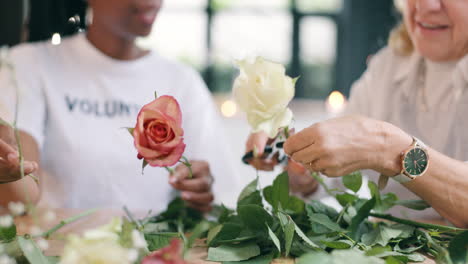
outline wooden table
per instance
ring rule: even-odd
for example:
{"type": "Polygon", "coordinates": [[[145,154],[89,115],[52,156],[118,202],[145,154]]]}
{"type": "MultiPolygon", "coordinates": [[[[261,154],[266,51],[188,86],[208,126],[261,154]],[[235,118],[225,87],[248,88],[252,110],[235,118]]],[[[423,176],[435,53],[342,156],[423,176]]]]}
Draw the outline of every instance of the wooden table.
{"type": "MultiPolygon", "coordinates": [[[[48,240],[49,244],[49,248],[45,252],[46,255],[51,256],[58,256],[62,253],[66,235],[71,233],[80,234],[87,230],[109,223],[112,218],[126,215],[122,210],[110,209],[101,209],[103,210],[98,210],[94,213],[75,222],[65,226],[56,232],[52,239],[48,240]]],[[[46,231],[59,223],[63,220],[83,212],[83,210],[63,209],[57,209],[37,208],[34,217],[30,216],[17,217],[15,220],[19,234],[32,233],[37,232],[38,227],[41,231],[46,231]]],[[[207,255],[207,251],[205,247],[194,247],[189,254],[190,263],[197,264],[215,264],[216,262],[205,261],[207,255]]],[[[271,264],[293,264],[295,260],[289,259],[277,259],[271,264]]],[[[427,258],[424,264],[435,264],[435,261],[427,258]]],[[[146,214],[136,212],[135,217],[144,217],[146,214]]]]}

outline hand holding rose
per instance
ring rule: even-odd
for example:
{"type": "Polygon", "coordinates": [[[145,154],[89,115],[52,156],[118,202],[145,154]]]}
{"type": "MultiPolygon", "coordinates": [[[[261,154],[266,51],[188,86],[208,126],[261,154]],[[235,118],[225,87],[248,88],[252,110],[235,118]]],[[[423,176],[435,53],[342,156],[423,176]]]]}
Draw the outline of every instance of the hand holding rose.
{"type": "Polygon", "coordinates": [[[181,191],[182,199],[188,202],[188,205],[202,212],[206,212],[211,210],[211,202],[215,199],[211,190],[213,180],[208,163],[203,161],[192,161],[189,163],[185,160],[181,160],[185,147],[183,140],[182,118],[179,105],[173,97],[169,96],[161,96],[156,99],[142,108],[138,116],[136,125],[133,130],[134,142],[135,146],[138,151],[138,158],[142,159],[151,166],[156,167],[166,167],[170,172],[169,183],[176,189],[181,191]],[[168,167],[176,164],[178,162],[182,162],[173,170],[168,167]]]}
{"type": "Polygon", "coordinates": [[[180,190],[182,199],[186,201],[190,207],[206,213],[211,210],[211,204],[214,199],[214,196],[211,189],[213,181],[208,163],[204,161],[191,161],[193,177],[189,179],[189,169],[183,164],[177,166],[174,173],[170,175],[169,182],[175,189],[180,190]]]}

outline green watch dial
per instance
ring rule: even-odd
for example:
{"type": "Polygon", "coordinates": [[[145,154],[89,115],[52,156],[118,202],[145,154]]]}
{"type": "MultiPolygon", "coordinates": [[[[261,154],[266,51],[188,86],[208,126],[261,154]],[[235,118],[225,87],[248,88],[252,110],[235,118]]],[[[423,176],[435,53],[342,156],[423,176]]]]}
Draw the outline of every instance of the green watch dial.
{"type": "Polygon", "coordinates": [[[405,155],[403,164],[405,170],[408,174],[416,176],[422,174],[426,169],[428,165],[428,157],[426,151],[420,148],[413,148],[405,155]]]}

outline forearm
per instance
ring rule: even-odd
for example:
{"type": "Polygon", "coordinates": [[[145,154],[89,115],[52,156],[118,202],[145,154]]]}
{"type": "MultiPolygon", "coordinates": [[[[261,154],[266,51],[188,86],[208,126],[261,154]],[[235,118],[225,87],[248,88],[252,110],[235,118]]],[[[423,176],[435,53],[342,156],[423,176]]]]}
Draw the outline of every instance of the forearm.
{"type": "Polygon", "coordinates": [[[403,184],[410,190],[419,196],[427,202],[444,217],[458,227],[468,227],[468,164],[450,158],[434,150],[429,148],[429,166],[427,171],[423,176],[419,177],[413,181],[403,184]]]}

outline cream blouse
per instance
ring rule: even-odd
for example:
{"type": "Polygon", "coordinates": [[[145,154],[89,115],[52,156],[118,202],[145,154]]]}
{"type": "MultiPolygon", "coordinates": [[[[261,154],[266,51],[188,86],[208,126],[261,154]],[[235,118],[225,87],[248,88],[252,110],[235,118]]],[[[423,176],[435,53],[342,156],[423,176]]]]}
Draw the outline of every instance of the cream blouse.
{"type": "MultiPolygon", "coordinates": [[[[456,62],[442,63],[435,63],[428,60],[416,53],[406,57],[397,55],[389,48],[385,48],[373,57],[367,70],[359,80],[352,87],[350,99],[346,114],[359,114],[394,124],[408,133],[420,139],[428,146],[450,157],[463,161],[468,161],[468,55],[456,62]]],[[[433,209],[417,212],[400,207],[394,209],[393,213],[414,218],[433,218],[440,217],[433,209]]],[[[395,192],[401,199],[421,199],[397,182],[390,181],[384,192],[395,192]]],[[[369,172],[368,174],[371,180],[377,181],[377,173],[369,172]]]]}

